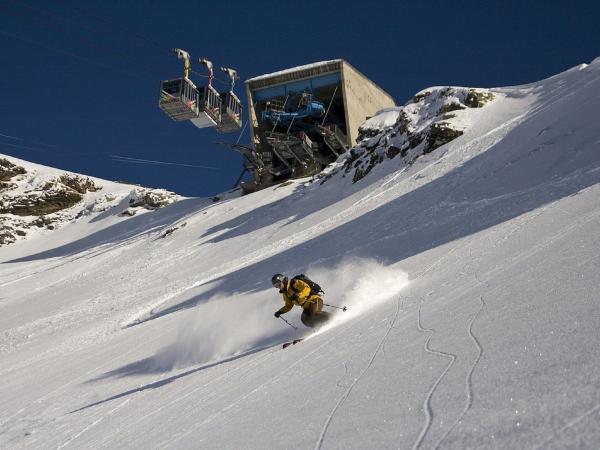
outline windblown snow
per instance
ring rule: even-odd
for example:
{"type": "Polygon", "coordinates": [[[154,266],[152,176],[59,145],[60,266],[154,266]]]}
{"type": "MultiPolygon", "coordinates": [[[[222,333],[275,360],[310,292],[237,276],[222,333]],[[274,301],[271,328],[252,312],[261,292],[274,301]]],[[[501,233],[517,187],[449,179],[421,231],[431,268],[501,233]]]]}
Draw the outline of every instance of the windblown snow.
{"type": "MultiPolygon", "coordinates": [[[[163,208],[132,216],[122,214],[124,204],[79,215],[75,209],[56,230],[32,235],[0,248],[0,448],[204,448],[208,449],[523,448],[597,448],[600,442],[600,360],[598,298],[600,279],[600,58],[530,85],[490,89],[493,99],[481,107],[459,108],[444,120],[461,131],[443,144],[424,147],[441,107],[441,88],[428,89],[433,95],[374,116],[361,128],[369,130],[353,158],[378,158],[359,179],[348,176],[347,154],[326,170],[324,177],[300,180],[241,197],[231,192],[216,203],[209,199],[182,199],[163,208]],[[289,275],[305,273],[324,287],[326,304],[349,307],[346,313],[331,307],[333,320],[316,334],[305,333],[296,307],[281,320],[272,317],[283,301],[269,280],[276,271],[289,275]],[[282,350],[281,343],[306,335],[304,342],[282,350]],[[422,133],[419,143],[409,140],[416,130],[422,133]]],[[[47,169],[7,157],[41,177],[47,169]]],[[[454,88],[456,99],[470,91],[454,88]]],[[[124,200],[130,188],[117,186],[124,200]]]]}

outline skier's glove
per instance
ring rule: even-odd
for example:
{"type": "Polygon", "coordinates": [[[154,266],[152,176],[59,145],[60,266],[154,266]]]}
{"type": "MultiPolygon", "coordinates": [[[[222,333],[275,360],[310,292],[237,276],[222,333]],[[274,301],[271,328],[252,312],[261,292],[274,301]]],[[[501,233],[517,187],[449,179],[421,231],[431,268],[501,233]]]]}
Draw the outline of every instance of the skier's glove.
{"type": "Polygon", "coordinates": [[[276,318],[279,318],[281,314],[281,312],[280,311],[276,311],[274,314],[275,319],[276,318]]]}

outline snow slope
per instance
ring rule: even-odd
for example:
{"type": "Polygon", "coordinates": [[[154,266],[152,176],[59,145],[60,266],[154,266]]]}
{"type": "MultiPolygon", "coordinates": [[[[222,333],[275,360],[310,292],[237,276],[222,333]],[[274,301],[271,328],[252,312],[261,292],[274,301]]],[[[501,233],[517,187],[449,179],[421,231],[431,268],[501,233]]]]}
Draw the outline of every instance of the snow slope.
{"type": "MultiPolygon", "coordinates": [[[[338,172],[323,184],[304,180],[216,203],[206,199],[185,199],[153,213],[126,218],[109,212],[85,217],[53,232],[52,239],[30,239],[0,249],[0,376],[0,448],[225,448],[232,449],[299,448],[323,449],[408,448],[597,448],[600,442],[600,411],[598,286],[600,282],[600,131],[597,119],[600,108],[600,59],[545,80],[525,86],[492,89],[496,99],[467,118],[462,136],[407,165],[400,157],[384,161],[356,184],[338,172]],[[281,351],[280,343],[297,335],[293,329],[271,315],[282,303],[268,282],[274,272],[309,274],[326,289],[326,303],[350,305],[349,312],[337,314],[335,324],[304,342],[281,351]]],[[[284,316],[299,327],[299,313],[296,309],[284,316]]]]}

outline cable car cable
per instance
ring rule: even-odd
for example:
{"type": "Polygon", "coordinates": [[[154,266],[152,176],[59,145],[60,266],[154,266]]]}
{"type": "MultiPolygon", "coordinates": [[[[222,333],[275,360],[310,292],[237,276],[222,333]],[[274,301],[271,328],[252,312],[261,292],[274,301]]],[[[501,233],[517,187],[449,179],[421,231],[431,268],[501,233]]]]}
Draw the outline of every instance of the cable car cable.
{"type": "Polygon", "coordinates": [[[53,47],[43,43],[39,42],[26,38],[10,33],[0,29],[0,34],[34,45],[38,46],[45,49],[60,53],[67,56],[101,67],[105,69],[115,70],[128,75],[129,76],[134,76],[142,80],[150,79],[141,77],[138,73],[131,72],[129,71],[104,64],[96,60],[90,59],[65,50],[58,48],[53,47]]]}
{"type": "MultiPolygon", "coordinates": [[[[14,0],[5,0],[22,7],[24,7],[36,12],[67,23],[75,26],[86,31],[72,29],[71,31],[79,35],[80,36],[74,38],[91,48],[116,56],[129,62],[132,62],[139,66],[141,66],[150,71],[157,71],[158,67],[151,67],[143,63],[138,58],[137,62],[132,55],[118,51],[113,48],[108,48],[97,45],[99,41],[89,37],[89,32],[101,34],[101,30],[96,29],[85,26],[61,15],[54,13],[38,7],[34,7],[23,2],[14,0]]],[[[62,33],[66,36],[65,29],[54,24],[55,28],[59,28],[62,33]]]]}
{"type": "Polygon", "coordinates": [[[172,49],[165,46],[152,39],[137,32],[132,31],[121,25],[111,21],[104,17],[85,10],[81,8],[74,6],[70,6],[70,8],[78,11],[88,16],[96,19],[114,27],[124,32],[136,37],[141,40],[145,41],[162,50],[166,51],[170,53],[172,49]]]}
{"type": "MultiPolygon", "coordinates": [[[[209,76],[204,74],[199,73],[195,71],[192,69],[190,69],[190,73],[191,73],[199,77],[205,78],[209,78],[209,76]]],[[[218,78],[213,76],[213,81],[218,81],[219,83],[228,85],[231,83],[222,80],[218,78]]]]}
{"type": "Polygon", "coordinates": [[[246,120],[244,125],[239,135],[237,141],[236,139],[236,144],[239,144],[239,142],[245,130],[248,123],[248,120],[246,120]]]}

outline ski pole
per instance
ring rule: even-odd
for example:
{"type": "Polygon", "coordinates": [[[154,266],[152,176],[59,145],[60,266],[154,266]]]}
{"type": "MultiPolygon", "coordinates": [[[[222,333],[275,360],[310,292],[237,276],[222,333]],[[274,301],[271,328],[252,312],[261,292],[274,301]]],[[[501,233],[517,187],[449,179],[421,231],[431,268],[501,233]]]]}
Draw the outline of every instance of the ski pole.
{"type": "Polygon", "coordinates": [[[289,322],[284,318],[280,316],[278,317],[281,319],[290,326],[296,330],[297,330],[297,327],[296,327],[289,322]]]}
{"type": "Polygon", "coordinates": [[[345,306],[342,307],[328,304],[327,303],[323,303],[323,305],[335,308],[340,309],[344,311],[348,310],[347,309],[347,307],[345,306]]]}

